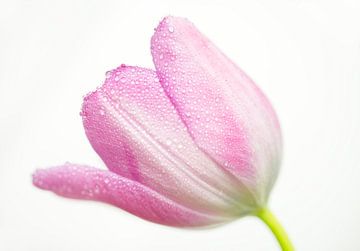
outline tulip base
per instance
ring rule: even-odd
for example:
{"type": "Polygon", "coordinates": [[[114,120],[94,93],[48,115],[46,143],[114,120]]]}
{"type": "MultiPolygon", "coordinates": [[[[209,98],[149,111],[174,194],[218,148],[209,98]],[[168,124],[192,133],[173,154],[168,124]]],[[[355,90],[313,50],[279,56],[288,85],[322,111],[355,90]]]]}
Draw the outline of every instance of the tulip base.
{"type": "Polygon", "coordinates": [[[256,216],[260,218],[270,229],[275,236],[279,244],[283,251],[293,251],[295,250],[287,234],[282,226],[272,212],[267,208],[263,208],[256,213],[256,216]]]}

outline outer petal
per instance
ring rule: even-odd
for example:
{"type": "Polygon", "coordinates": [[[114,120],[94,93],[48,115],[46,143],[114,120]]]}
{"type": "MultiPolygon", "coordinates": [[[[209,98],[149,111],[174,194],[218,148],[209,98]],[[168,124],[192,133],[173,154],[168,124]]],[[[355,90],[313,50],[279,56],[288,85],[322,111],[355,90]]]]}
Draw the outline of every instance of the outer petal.
{"type": "Polygon", "coordinates": [[[143,184],[171,199],[178,203],[202,212],[229,215],[240,215],[248,213],[253,210],[255,205],[249,192],[231,175],[220,168],[195,145],[173,106],[161,87],[156,75],[153,71],[137,67],[130,67],[122,65],[122,66],[107,74],[107,80],[103,86],[85,98],[82,114],[86,133],[93,147],[111,170],[123,176],[143,184]]]}
{"type": "Polygon", "coordinates": [[[38,170],[33,176],[33,183],[39,188],[52,191],[62,196],[72,198],[100,201],[114,205],[140,217],[150,221],[166,225],[175,226],[198,226],[214,224],[229,220],[224,218],[203,214],[178,204],[175,202],[146,187],[137,182],[124,178],[110,171],[105,171],[86,166],[70,164],[65,165],[43,170],[38,170]]]}
{"type": "Polygon", "coordinates": [[[275,114],[270,104],[266,98],[245,73],[237,67],[186,19],[171,17],[166,17],[158,26],[152,40],[151,46],[153,58],[161,83],[183,120],[196,143],[226,169],[233,173],[248,186],[253,188],[259,204],[264,204],[277,175],[280,160],[281,140],[279,125],[275,114]]]}

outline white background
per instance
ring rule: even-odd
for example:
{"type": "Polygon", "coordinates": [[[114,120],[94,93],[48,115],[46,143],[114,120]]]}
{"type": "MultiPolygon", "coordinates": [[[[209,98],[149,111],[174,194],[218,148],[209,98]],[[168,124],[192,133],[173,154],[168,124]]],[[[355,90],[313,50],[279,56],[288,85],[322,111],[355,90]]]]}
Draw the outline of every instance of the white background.
{"type": "Polygon", "coordinates": [[[217,229],[205,230],[179,230],[146,222],[116,208],[100,203],[69,200],[35,188],[31,183],[31,174],[35,168],[61,164],[66,161],[89,164],[105,168],[85,137],[79,113],[83,95],[102,83],[105,72],[123,63],[153,68],[149,41],[154,28],[163,16],[169,14],[187,17],[191,20],[258,83],[273,103],[281,121],[285,143],[283,166],[269,204],[284,225],[298,250],[360,250],[360,14],[358,1],[275,0],[271,1],[153,1],[29,1],[0,1],[0,251],[101,250],[195,250],[200,251],[231,250],[278,250],[277,244],[264,224],[255,218],[247,217],[217,229]]]}

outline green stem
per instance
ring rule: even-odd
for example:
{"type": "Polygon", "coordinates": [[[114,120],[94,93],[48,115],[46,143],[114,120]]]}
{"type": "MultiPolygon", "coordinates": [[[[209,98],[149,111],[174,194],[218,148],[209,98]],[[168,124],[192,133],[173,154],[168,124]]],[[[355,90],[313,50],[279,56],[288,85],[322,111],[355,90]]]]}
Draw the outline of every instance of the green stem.
{"type": "Polygon", "coordinates": [[[286,232],[277,219],[268,208],[264,208],[260,210],[259,210],[256,215],[257,216],[268,226],[275,236],[277,240],[283,251],[293,251],[295,250],[286,232]]]}

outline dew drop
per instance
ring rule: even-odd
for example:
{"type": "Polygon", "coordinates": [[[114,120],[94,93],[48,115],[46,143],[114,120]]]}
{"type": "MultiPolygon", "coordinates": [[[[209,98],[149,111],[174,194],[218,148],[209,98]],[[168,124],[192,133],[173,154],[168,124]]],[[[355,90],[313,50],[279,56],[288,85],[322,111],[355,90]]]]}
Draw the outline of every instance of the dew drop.
{"type": "Polygon", "coordinates": [[[107,79],[111,77],[111,71],[107,71],[105,75],[107,79]]]}
{"type": "Polygon", "coordinates": [[[100,190],[98,186],[96,186],[94,190],[95,195],[96,194],[99,194],[100,192],[100,190]]]}

